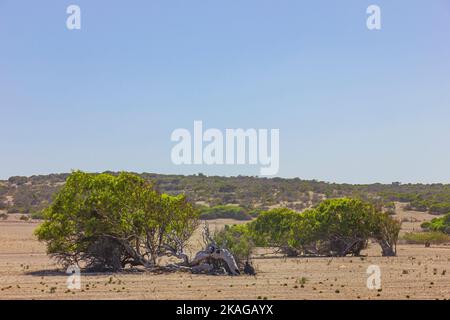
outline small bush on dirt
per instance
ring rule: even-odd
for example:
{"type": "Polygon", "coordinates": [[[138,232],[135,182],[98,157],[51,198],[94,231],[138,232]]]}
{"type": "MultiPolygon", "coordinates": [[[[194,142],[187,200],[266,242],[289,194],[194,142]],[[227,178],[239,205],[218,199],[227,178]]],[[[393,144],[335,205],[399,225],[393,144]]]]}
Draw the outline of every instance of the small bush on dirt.
{"type": "Polygon", "coordinates": [[[44,216],[42,211],[38,211],[40,212],[35,212],[31,214],[31,219],[38,220],[44,219],[44,216]]]}
{"type": "Polygon", "coordinates": [[[29,221],[30,219],[30,217],[26,215],[21,215],[19,219],[22,221],[29,221]]]}

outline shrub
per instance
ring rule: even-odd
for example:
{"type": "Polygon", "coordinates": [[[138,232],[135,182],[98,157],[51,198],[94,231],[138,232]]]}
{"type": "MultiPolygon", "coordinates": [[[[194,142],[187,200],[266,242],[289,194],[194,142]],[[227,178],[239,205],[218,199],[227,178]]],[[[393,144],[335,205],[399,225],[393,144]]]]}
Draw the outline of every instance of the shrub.
{"type": "Polygon", "coordinates": [[[2,200],[0,196],[0,210],[4,210],[8,209],[8,205],[3,201],[2,200]]]}
{"type": "Polygon", "coordinates": [[[10,213],[20,213],[27,214],[29,213],[29,209],[28,207],[24,207],[14,206],[12,207],[7,209],[7,212],[10,213]]]}
{"type": "Polygon", "coordinates": [[[374,205],[356,199],[343,198],[326,200],[313,209],[300,213],[285,208],[271,210],[260,214],[257,219],[249,224],[250,232],[257,246],[278,247],[283,252],[292,256],[303,254],[342,256],[350,254],[359,255],[361,250],[365,248],[369,238],[375,239],[382,246],[382,255],[395,255],[395,247],[400,229],[400,222],[393,219],[386,213],[382,213],[374,205]]]}
{"type": "Polygon", "coordinates": [[[450,236],[441,232],[436,231],[433,231],[429,232],[413,232],[407,233],[401,238],[404,240],[408,243],[413,244],[438,244],[450,242],[450,236]]]}
{"type": "Polygon", "coordinates": [[[432,219],[431,221],[422,223],[421,226],[424,230],[429,231],[436,231],[445,233],[450,234],[450,213],[442,217],[432,219]]]}
{"type": "Polygon", "coordinates": [[[39,220],[44,219],[44,215],[42,211],[38,211],[40,212],[33,212],[31,215],[31,219],[39,220]]]}
{"type": "Polygon", "coordinates": [[[290,256],[294,256],[298,255],[298,251],[294,246],[294,239],[293,235],[295,224],[295,222],[301,218],[300,214],[287,208],[280,208],[276,209],[273,209],[259,214],[256,220],[250,223],[249,228],[251,234],[257,246],[270,247],[276,247],[282,249],[280,250],[290,256]]]}
{"type": "Polygon", "coordinates": [[[439,203],[435,204],[432,204],[429,209],[430,213],[433,214],[445,214],[450,213],[450,203],[439,203]]]}
{"type": "Polygon", "coordinates": [[[226,248],[232,253],[237,263],[241,266],[247,261],[249,260],[253,250],[255,246],[254,242],[250,234],[247,224],[242,224],[240,225],[234,225],[232,226],[226,225],[225,228],[215,233],[214,239],[219,246],[226,248]]]}
{"type": "Polygon", "coordinates": [[[406,208],[406,209],[411,210],[422,212],[424,212],[428,211],[428,204],[426,201],[419,199],[421,200],[417,200],[411,201],[411,202],[406,208]]]}
{"type": "Polygon", "coordinates": [[[258,215],[264,211],[265,210],[261,209],[257,208],[259,209],[253,209],[248,212],[249,215],[254,218],[260,216],[258,215]]]}

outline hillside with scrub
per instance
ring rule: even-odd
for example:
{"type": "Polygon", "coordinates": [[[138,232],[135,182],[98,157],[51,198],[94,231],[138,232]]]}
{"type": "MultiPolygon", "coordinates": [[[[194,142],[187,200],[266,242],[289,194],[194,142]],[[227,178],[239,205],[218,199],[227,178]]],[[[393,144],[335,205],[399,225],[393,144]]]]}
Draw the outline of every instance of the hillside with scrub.
{"type": "MultiPolygon", "coordinates": [[[[202,174],[185,176],[181,175],[167,175],[148,173],[140,173],[140,177],[153,183],[160,192],[172,195],[185,194],[189,200],[197,204],[202,212],[202,217],[206,219],[233,217],[239,220],[247,220],[263,211],[279,207],[284,207],[297,211],[303,211],[317,205],[325,199],[349,197],[362,199],[383,207],[386,212],[394,211],[394,202],[405,203],[408,210],[423,212],[438,215],[450,213],[450,184],[403,184],[396,182],[389,184],[340,184],[311,180],[275,178],[263,178],[247,176],[228,177],[208,176],[202,174]],[[237,208],[224,208],[228,204],[237,208]]],[[[69,173],[61,174],[39,175],[28,177],[12,177],[7,180],[0,181],[0,211],[7,213],[16,213],[31,214],[36,216],[51,203],[56,193],[65,183],[69,173]]],[[[119,173],[106,172],[115,175],[119,173]]]]}

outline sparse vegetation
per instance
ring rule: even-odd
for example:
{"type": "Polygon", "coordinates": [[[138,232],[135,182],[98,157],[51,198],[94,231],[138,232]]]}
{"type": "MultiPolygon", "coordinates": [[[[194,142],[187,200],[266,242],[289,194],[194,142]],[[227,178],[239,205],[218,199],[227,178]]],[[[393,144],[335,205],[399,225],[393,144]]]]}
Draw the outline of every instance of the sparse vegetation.
{"type": "Polygon", "coordinates": [[[35,212],[31,214],[31,219],[38,220],[44,219],[44,216],[43,211],[38,211],[40,212],[35,212]]]}
{"type": "Polygon", "coordinates": [[[238,206],[228,205],[219,205],[212,207],[200,207],[200,219],[206,220],[223,218],[224,219],[247,220],[251,220],[252,216],[248,213],[246,209],[238,206]]]}
{"type": "Polygon", "coordinates": [[[450,213],[442,217],[432,219],[431,221],[422,223],[421,227],[426,230],[429,231],[435,231],[442,232],[448,234],[450,234],[450,213]]]}
{"type": "Polygon", "coordinates": [[[404,240],[408,243],[411,244],[435,244],[450,243],[450,236],[441,232],[435,231],[431,231],[433,232],[413,232],[407,233],[401,238],[404,240]]]}
{"type": "MultiPolygon", "coordinates": [[[[139,176],[152,183],[159,192],[172,195],[185,194],[191,202],[203,202],[212,207],[232,204],[239,207],[252,217],[257,216],[260,211],[267,211],[271,205],[281,205],[296,211],[301,211],[315,206],[325,199],[348,197],[356,198],[382,206],[385,212],[393,214],[393,202],[397,201],[409,204],[408,209],[422,211],[429,211],[434,214],[444,214],[450,212],[450,185],[438,184],[427,185],[423,184],[403,184],[399,183],[385,184],[357,185],[329,183],[312,180],[273,178],[272,179],[240,176],[236,177],[228,177],[206,176],[202,174],[186,176],[178,175],[165,175],[144,173],[139,176]]],[[[38,212],[51,204],[54,196],[63,186],[69,174],[52,174],[27,177],[12,177],[6,181],[0,181],[0,209],[4,209],[11,213],[31,213],[38,212]]],[[[109,174],[117,176],[116,172],[104,172],[109,174]]],[[[240,214],[238,219],[249,218],[240,214]]]]}

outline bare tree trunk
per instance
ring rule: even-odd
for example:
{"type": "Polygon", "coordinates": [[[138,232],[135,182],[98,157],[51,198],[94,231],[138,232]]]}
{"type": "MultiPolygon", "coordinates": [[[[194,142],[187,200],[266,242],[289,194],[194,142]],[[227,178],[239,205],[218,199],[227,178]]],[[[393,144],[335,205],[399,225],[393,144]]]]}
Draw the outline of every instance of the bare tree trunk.
{"type": "Polygon", "coordinates": [[[378,242],[382,249],[382,256],[396,256],[396,249],[394,244],[394,246],[390,245],[387,241],[381,240],[378,241],[378,242]]]}
{"type": "Polygon", "coordinates": [[[209,244],[206,249],[198,252],[195,257],[190,264],[191,267],[193,267],[210,262],[212,265],[216,264],[218,265],[223,264],[229,274],[234,275],[239,275],[240,273],[239,269],[235,260],[233,256],[227,249],[221,248],[214,244],[209,244]]]}

